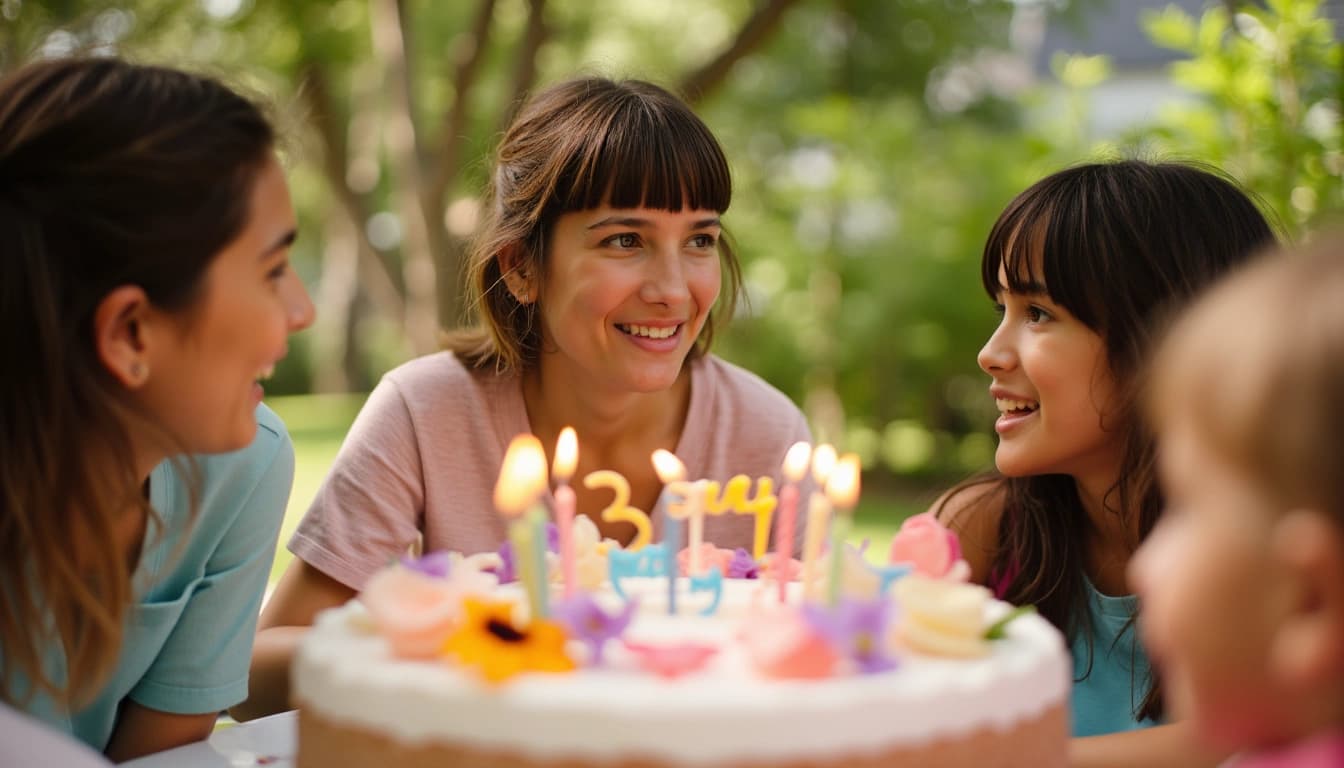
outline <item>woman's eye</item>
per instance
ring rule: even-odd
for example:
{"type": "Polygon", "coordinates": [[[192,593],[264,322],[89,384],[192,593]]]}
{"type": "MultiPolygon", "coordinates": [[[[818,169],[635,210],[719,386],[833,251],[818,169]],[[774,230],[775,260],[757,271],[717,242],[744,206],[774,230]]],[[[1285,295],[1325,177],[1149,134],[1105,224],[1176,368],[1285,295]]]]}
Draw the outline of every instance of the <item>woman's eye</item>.
{"type": "Polygon", "coordinates": [[[691,238],[690,243],[692,247],[705,249],[712,248],[716,245],[716,240],[714,236],[709,234],[697,234],[691,238]]]}
{"type": "Polygon", "coordinates": [[[270,270],[267,274],[267,278],[271,280],[277,280],[284,276],[289,269],[289,263],[287,259],[270,270]]]}
{"type": "Polygon", "coordinates": [[[1001,317],[1005,314],[1006,308],[1004,304],[999,302],[994,302],[992,306],[994,314],[1001,317]]]}
{"type": "Polygon", "coordinates": [[[1030,322],[1041,322],[1050,319],[1050,314],[1045,310],[1037,306],[1032,305],[1027,308],[1027,316],[1030,322]]]}
{"type": "Polygon", "coordinates": [[[616,247],[623,248],[634,248],[639,246],[639,236],[635,233],[621,233],[612,236],[606,239],[605,244],[616,247]]]}

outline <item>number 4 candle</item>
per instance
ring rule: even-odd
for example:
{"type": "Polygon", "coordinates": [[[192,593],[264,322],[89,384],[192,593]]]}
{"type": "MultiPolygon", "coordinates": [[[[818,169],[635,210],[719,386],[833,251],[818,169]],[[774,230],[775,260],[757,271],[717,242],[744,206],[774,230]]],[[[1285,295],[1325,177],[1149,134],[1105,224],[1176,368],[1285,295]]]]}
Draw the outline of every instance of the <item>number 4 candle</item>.
{"type": "Polygon", "coordinates": [[[547,487],[547,464],[543,446],[537,437],[523,433],[512,440],[506,452],[494,491],[494,499],[497,509],[510,520],[509,537],[527,597],[531,619],[545,618],[547,611],[545,552],[545,510],[537,503],[547,487]]]}

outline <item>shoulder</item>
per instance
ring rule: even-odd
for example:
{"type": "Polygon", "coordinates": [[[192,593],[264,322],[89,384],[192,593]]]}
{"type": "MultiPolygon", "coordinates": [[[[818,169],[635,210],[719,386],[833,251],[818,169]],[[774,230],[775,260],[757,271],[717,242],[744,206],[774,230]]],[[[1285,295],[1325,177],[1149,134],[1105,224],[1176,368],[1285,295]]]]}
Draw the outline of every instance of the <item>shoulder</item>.
{"type": "Polygon", "coordinates": [[[701,380],[710,386],[714,394],[714,407],[739,414],[742,420],[761,425],[776,425],[791,430],[806,422],[800,409],[789,397],[756,374],[713,355],[707,355],[695,362],[702,374],[701,380]]]}
{"type": "Polygon", "coordinates": [[[422,404],[433,403],[436,409],[468,400],[495,400],[517,377],[511,374],[500,373],[488,368],[468,368],[452,351],[440,351],[413,359],[387,372],[378,385],[378,390],[394,389],[412,410],[422,404]],[[453,397],[445,398],[450,392],[453,397]]]}
{"type": "Polygon", "coordinates": [[[966,481],[943,493],[928,510],[944,525],[957,534],[961,544],[963,556],[971,566],[973,582],[986,583],[993,560],[999,548],[999,523],[1003,516],[1007,497],[1003,485],[998,477],[991,476],[966,481]]]}

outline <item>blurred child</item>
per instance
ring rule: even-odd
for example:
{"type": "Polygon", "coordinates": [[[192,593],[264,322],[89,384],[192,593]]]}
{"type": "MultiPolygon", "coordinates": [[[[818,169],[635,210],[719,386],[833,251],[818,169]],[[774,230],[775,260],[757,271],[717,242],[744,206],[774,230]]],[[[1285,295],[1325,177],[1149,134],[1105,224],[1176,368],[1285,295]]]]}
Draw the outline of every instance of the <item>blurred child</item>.
{"type": "Polygon", "coordinates": [[[1149,405],[1159,437],[1158,466],[1167,501],[1161,522],[1133,559],[1129,572],[1143,605],[1142,634],[1178,716],[1189,720],[1198,738],[1216,750],[1245,750],[1229,766],[1344,766],[1344,449],[1344,240],[1335,237],[1305,252],[1269,256],[1215,289],[1179,322],[1157,356],[1149,405]]]}
{"type": "Polygon", "coordinates": [[[1041,180],[1013,200],[992,228],[982,259],[982,283],[1001,315],[1000,323],[979,354],[979,366],[992,378],[990,393],[998,407],[996,464],[999,474],[971,481],[950,492],[934,507],[960,537],[974,580],[992,587],[998,596],[1015,604],[1033,604],[1065,634],[1074,657],[1073,734],[1078,738],[1129,731],[1101,742],[1075,739],[1073,759],[1077,765],[1188,763],[1187,741],[1178,730],[1141,731],[1162,721],[1161,698],[1134,630],[1136,599],[1128,593],[1125,572],[1130,556],[1154,524],[1162,504],[1152,471],[1153,445],[1137,414],[1137,378],[1167,317],[1204,287],[1274,239],[1271,228],[1248,196],[1218,173],[1190,165],[1125,161],[1073,167],[1041,180]]]}

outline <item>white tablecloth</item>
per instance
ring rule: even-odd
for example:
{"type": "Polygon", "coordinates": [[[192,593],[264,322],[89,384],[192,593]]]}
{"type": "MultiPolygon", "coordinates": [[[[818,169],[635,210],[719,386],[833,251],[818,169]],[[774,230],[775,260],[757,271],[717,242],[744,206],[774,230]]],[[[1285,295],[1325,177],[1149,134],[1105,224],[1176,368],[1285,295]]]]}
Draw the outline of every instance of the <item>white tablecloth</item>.
{"type": "Polygon", "coordinates": [[[292,768],[296,745],[297,712],[290,711],[251,721],[217,729],[207,741],[172,749],[120,764],[120,768],[247,768],[253,766],[266,766],[270,768],[292,768]]]}

